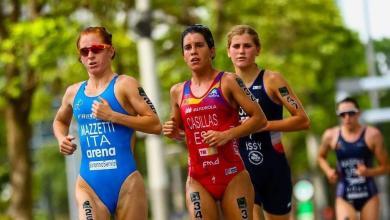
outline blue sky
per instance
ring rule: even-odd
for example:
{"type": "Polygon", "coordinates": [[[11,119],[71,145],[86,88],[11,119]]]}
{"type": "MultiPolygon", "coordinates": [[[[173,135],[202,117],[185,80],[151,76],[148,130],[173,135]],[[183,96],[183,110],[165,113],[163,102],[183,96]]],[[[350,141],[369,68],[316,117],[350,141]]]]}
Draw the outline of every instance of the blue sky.
{"type": "Polygon", "coordinates": [[[364,16],[365,11],[364,9],[365,1],[367,2],[368,8],[370,32],[371,37],[374,39],[390,38],[390,0],[336,0],[339,6],[345,23],[348,27],[358,32],[361,40],[366,41],[368,35],[367,34],[365,21],[364,16]]]}

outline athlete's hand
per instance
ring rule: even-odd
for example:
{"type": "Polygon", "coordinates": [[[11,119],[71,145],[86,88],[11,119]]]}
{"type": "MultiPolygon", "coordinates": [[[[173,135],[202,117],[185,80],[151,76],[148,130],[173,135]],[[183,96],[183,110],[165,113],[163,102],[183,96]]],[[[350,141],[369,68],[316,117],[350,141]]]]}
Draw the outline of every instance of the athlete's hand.
{"type": "Polygon", "coordinates": [[[331,170],[331,171],[326,174],[329,182],[332,184],[335,184],[338,180],[338,175],[336,170],[334,169],[331,170]]]}
{"type": "Polygon", "coordinates": [[[368,176],[368,172],[367,172],[368,170],[364,163],[358,163],[357,165],[356,174],[360,176],[368,176]]]}
{"type": "Polygon", "coordinates": [[[177,124],[172,116],[169,121],[167,121],[163,124],[162,129],[163,135],[169,138],[178,140],[182,140],[184,139],[184,135],[180,132],[180,130],[177,125],[177,124]]]}
{"type": "Polygon", "coordinates": [[[208,130],[203,136],[203,141],[211,147],[216,147],[221,146],[227,143],[230,139],[225,130],[221,132],[220,131],[208,130]]]}
{"type": "Polygon", "coordinates": [[[106,121],[111,121],[112,119],[113,111],[110,106],[108,102],[103,98],[99,96],[99,101],[95,100],[92,105],[92,115],[97,118],[106,121]]]}
{"type": "Polygon", "coordinates": [[[77,145],[76,144],[72,142],[75,138],[74,136],[68,135],[69,136],[65,136],[59,143],[59,151],[64,155],[72,155],[75,150],[77,149],[77,145]]]}

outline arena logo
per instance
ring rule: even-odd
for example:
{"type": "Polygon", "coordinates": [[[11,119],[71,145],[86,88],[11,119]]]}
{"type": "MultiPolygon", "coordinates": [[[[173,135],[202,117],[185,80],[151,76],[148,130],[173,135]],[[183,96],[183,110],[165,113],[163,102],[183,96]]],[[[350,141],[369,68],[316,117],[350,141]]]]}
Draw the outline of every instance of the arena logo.
{"type": "Polygon", "coordinates": [[[87,158],[98,158],[103,157],[116,156],[116,151],[115,147],[111,147],[109,148],[104,148],[92,149],[88,149],[86,152],[87,158]]]}

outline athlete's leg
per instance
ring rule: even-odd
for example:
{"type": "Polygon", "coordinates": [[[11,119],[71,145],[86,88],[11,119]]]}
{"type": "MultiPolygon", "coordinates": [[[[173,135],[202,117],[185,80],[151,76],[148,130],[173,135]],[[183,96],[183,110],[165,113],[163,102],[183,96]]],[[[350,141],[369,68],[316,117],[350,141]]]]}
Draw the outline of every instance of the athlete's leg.
{"type": "Polygon", "coordinates": [[[147,200],[145,187],[143,179],[141,175],[137,170],[127,177],[122,186],[120,192],[116,210],[116,219],[121,220],[133,219],[142,220],[147,220],[147,200]]]}
{"type": "Polygon", "coordinates": [[[253,213],[253,220],[264,220],[264,214],[263,210],[261,206],[257,204],[254,204],[253,213]]]}
{"type": "Polygon", "coordinates": [[[188,176],[186,186],[186,202],[190,218],[194,220],[203,219],[218,219],[218,208],[215,200],[214,199],[199,182],[188,176]]]}
{"type": "Polygon", "coordinates": [[[357,213],[353,206],[342,198],[337,196],[336,201],[335,207],[336,211],[336,219],[339,220],[357,220],[357,213]]]}
{"type": "Polygon", "coordinates": [[[379,203],[380,203],[378,195],[375,195],[368,200],[363,207],[360,214],[361,220],[378,220],[379,218],[379,203]]]}
{"type": "Polygon", "coordinates": [[[75,193],[78,210],[80,220],[110,220],[110,214],[108,208],[104,204],[97,196],[88,184],[79,176],[77,179],[75,193]]]}
{"type": "Polygon", "coordinates": [[[226,189],[221,202],[221,206],[224,214],[225,220],[235,220],[242,219],[249,220],[253,219],[254,190],[248,172],[245,170],[243,170],[232,179],[228,185],[226,189]]]}
{"type": "Polygon", "coordinates": [[[263,175],[262,181],[261,188],[257,182],[256,189],[256,201],[257,203],[261,202],[262,208],[264,215],[264,220],[286,220],[290,219],[291,214],[292,190],[292,186],[290,169],[286,159],[284,155],[274,155],[275,162],[269,162],[269,169],[264,171],[261,175],[263,175]],[[266,174],[268,174],[267,176],[263,176],[266,174]],[[273,170],[274,172],[270,171],[273,170]]]}
{"type": "Polygon", "coordinates": [[[290,213],[289,213],[282,215],[276,215],[268,213],[265,211],[264,210],[265,219],[268,220],[289,220],[290,218],[290,213]]]}

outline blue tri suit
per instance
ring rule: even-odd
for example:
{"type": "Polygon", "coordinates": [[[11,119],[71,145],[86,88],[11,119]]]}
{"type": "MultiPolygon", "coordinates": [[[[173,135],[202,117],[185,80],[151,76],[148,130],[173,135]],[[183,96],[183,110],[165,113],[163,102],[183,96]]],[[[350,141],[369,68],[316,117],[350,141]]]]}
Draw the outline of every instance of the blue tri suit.
{"type": "Polygon", "coordinates": [[[364,139],[366,129],[365,127],[359,138],[354,142],[347,142],[342,136],[340,128],[339,136],[336,147],[337,165],[337,171],[340,177],[339,181],[337,185],[336,196],[341,197],[352,205],[357,211],[361,211],[366,202],[378,193],[378,191],[373,177],[369,177],[359,176],[356,174],[357,164],[361,163],[368,167],[372,167],[373,161],[373,153],[368,147],[366,142],[364,139]]]}
{"type": "Polygon", "coordinates": [[[120,190],[126,178],[136,170],[136,164],[131,149],[131,140],[134,133],[134,129],[108,121],[101,120],[96,118],[92,115],[92,105],[95,100],[99,101],[99,96],[107,100],[112,110],[124,114],[128,114],[121,106],[114,94],[114,86],[118,76],[116,75],[110,82],[106,89],[98,96],[85,96],[85,89],[87,81],[83,82],[78,91],[74,99],[73,108],[73,114],[77,121],[78,125],[78,133],[80,141],[82,157],[80,171],[80,175],[88,184],[92,188],[96,194],[109,210],[111,214],[115,213],[117,205],[120,190]]]}
{"type": "MultiPolygon", "coordinates": [[[[281,132],[262,131],[264,132],[255,133],[239,139],[239,148],[241,156],[250,175],[255,192],[255,204],[261,205],[265,211],[272,214],[279,215],[283,215],[289,213],[291,209],[291,202],[292,186],[290,168],[286,159],[281,141],[281,132]]],[[[283,106],[272,101],[267,95],[263,81],[265,70],[261,70],[252,85],[248,88],[255,97],[269,121],[276,120],[281,120],[283,117],[283,106]]],[[[248,115],[240,108],[240,117],[242,121],[248,115]]]]}

